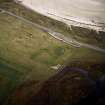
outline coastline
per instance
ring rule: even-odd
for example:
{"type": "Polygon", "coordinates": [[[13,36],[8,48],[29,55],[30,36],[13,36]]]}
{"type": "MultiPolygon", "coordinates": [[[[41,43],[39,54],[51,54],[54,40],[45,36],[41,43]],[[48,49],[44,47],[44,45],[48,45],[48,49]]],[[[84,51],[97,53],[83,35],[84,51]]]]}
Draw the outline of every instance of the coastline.
{"type": "Polygon", "coordinates": [[[77,18],[79,17],[67,16],[63,16],[59,14],[58,15],[55,11],[55,14],[52,10],[52,13],[51,11],[47,12],[46,10],[42,10],[42,8],[35,8],[30,4],[28,2],[24,2],[20,1],[22,2],[16,2],[26,7],[27,8],[39,13],[48,17],[62,22],[68,25],[69,27],[73,26],[85,28],[92,30],[91,29],[96,31],[97,32],[101,31],[105,32],[105,23],[97,23],[92,20],[87,19],[87,20],[77,18]]]}

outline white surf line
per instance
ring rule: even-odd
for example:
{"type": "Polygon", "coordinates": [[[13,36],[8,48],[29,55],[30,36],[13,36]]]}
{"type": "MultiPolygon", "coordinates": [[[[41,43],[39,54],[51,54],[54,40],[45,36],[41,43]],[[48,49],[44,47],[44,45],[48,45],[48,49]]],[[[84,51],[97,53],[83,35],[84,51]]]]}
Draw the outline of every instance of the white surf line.
{"type": "Polygon", "coordinates": [[[95,50],[100,52],[104,52],[105,54],[105,49],[99,48],[99,47],[84,43],[80,42],[77,41],[69,37],[67,37],[60,33],[56,32],[53,31],[45,27],[30,21],[24,18],[13,13],[8,11],[1,8],[0,9],[0,10],[4,12],[1,13],[6,13],[19,19],[23,21],[28,23],[29,24],[33,25],[38,28],[48,33],[50,33],[48,34],[59,40],[71,45],[77,47],[84,47],[95,50]]]}
{"type": "Polygon", "coordinates": [[[57,18],[61,19],[60,20],[68,25],[71,25],[81,27],[95,30],[97,32],[101,31],[105,32],[105,24],[97,24],[93,23],[95,24],[90,23],[86,23],[80,22],[79,21],[75,19],[75,20],[67,18],[64,18],[60,16],[58,16],[55,14],[48,13],[48,15],[52,16],[56,18],[58,20],[57,18]]]}

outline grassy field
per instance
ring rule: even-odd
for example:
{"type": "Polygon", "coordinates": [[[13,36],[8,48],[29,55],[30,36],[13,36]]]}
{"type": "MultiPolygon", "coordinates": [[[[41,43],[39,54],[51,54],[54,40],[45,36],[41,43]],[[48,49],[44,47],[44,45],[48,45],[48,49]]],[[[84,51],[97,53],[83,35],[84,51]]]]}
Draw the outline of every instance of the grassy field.
{"type": "MultiPolygon", "coordinates": [[[[60,68],[58,69],[54,68],[60,65],[60,67],[68,65],[70,66],[77,67],[83,67],[88,69],[86,70],[93,70],[92,73],[94,70],[94,75],[96,75],[97,76],[100,72],[101,76],[105,72],[105,68],[97,67],[94,69],[89,69],[90,64],[105,64],[105,55],[104,53],[100,53],[89,49],[83,48],[76,48],[66,44],[52,37],[47,33],[41,30],[36,27],[18,19],[5,13],[0,13],[0,99],[2,100],[18,85],[23,83],[23,82],[27,80],[29,81],[33,80],[42,82],[46,80],[57,73],[58,72],[60,68]],[[81,62],[85,62],[86,63],[81,63],[81,62]]],[[[18,9],[18,5],[13,5],[11,10],[10,5],[10,3],[8,7],[8,4],[5,8],[20,15],[24,15],[28,19],[32,19],[34,18],[29,16],[34,15],[33,12],[29,15],[25,13],[25,9],[22,11],[20,11],[20,7],[25,8],[20,6],[18,9]]],[[[62,33],[69,33],[66,31],[67,32],[64,31],[62,23],[60,23],[56,21],[55,22],[54,26],[52,26],[51,21],[46,20],[46,22],[42,21],[42,25],[44,24],[48,24],[51,29],[53,29],[59,32],[62,31],[62,33]]],[[[37,22],[35,23],[39,23],[43,17],[40,17],[40,19],[35,21],[37,22]]]]}
{"type": "MultiPolygon", "coordinates": [[[[91,51],[87,49],[79,48],[74,48],[71,46],[69,46],[55,39],[49,35],[49,34],[42,31],[37,28],[22,21],[15,18],[4,13],[5,14],[0,14],[0,50],[1,48],[0,53],[1,58],[7,60],[5,61],[11,64],[11,65],[15,65],[18,71],[24,73],[35,71],[37,72],[35,74],[39,73],[41,75],[36,75],[35,78],[38,77],[43,78],[44,72],[46,76],[47,75],[49,75],[45,73],[50,71],[51,74],[57,70],[50,70],[52,66],[57,66],[55,65],[61,64],[62,65],[69,57],[75,59],[73,58],[78,58],[84,56],[86,55],[84,54],[88,54],[93,56],[93,52],[91,55],[91,51]],[[78,52],[78,53],[76,52],[77,50],[78,52]],[[35,70],[32,69],[35,68],[35,70]],[[21,69],[22,67],[22,71],[21,69]]],[[[97,52],[95,56],[97,59],[98,52],[97,52]]],[[[98,56],[104,56],[104,54],[102,54],[98,56]]]]}

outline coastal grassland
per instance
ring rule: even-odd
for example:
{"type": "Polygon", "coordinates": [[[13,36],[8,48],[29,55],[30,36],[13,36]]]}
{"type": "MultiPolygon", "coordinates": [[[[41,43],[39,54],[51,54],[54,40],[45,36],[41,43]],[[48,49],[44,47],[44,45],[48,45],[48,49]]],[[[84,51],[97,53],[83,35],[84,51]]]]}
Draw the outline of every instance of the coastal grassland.
{"type": "MultiPolygon", "coordinates": [[[[0,101],[3,101],[5,99],[17,88],[19,89],[17,94],[13,97],[12,96],[13,100],[16,104],[13,105],[21,105],[18,100],[20,99],[22,104],[23,105],[23,99],[24,97],[27,103],[27,98],[31,97],[41,86],[40,84],[36,86],[35,81],[42,82],[48,79],[59,72],[59,70],[63,70],[61,68],[57,69],[53,69],[55,68],[59,65],[62,65],[59,67],[67,67],[67,66],[75,68],[79,68],[85,70],[87,70],[92,76],[95,79],[105,74],[105,53],[97,52],[96,51],[81,47],[82,48],[77,48],[70,45],[68,45],[54,38],[47,33],[43,31],[32,25],[18,19],[5,13],[0,13],[0,101]],[[15,97],[16,99],[18,101],[15,101],[15,97]],[[19,85],[19,88],[18,87],[17,85],[19,85]]],[[[95,45],[101,46],[101,47],[105,45],[104,42],[105,37],[104,33],[100,33],[102,34],[97,36],[95,32],[94,31],[76,27],[72,27],[74,31],[71,31],[67,26],[67,25],[61,22],[54,20],[51,19],[45,16],[43,16],[24,7],[15,3],[11,2],[12,3],[6,3],[0,4],[0,7],[6,10],[10,11],[31,21],[51,29],[51,30],[59,32],[65,35],[69,36],[69,35],[77,40],[95,45]]],[[[78,77],[77,73],[70,73],[69,77],[78,77]]],[[[70,85],[71,88],[76,83],[72,83],[72,86],[70,85]]],[[[80,84],[76,82],[77,85],[80,84]]]]}
{"type": "Polygon", "coordinates": [[[30,73],[34,76],[30,78],[40,79],[38,80],[42,79],[47,78],[54,73],[58,71],[54,70],[51,70],[51,67],[60,64],[62,65],[66,60],[68,57],[72,55],[73,48],[55,39],[46,33],[33,26],[26,23],[11,16],[4,13],[5,14],[0,14],[0,52],[0,56],[1,58],[6,60],[7,63],[11,65],[16,67],[18,71],[25,74],[25,77],[27,73],[30,73]]]}
{"type": "Polygon", "coordinates": [[[31,79],[41,80],[49,78],[49,77],[57,72],[57,70],[53,70],[52,68],[53,66],[62,65],[68,60],[77,59],[82,59],[84,56],[86,60],[92,57],[94,61],[100,61],[104,61],[105,59],[103,59],[105,55],[104,53],[101,54],[97,52],[84,48],[77,48],[73,47],[55,39],[52,37],[47,33],[41,30],[34,26],[28,24],[23,21],[20,20],[7,14],[3,13],[4,14],[0,14],[0,58],[5,61],[6,59],[6,62],[14,67],[19,71],[17,72],[23,73],[25,77],[27,77],[27,73],[29,77],[29,74],[31,79]]]}
{"type": "MultiPolygon", "coordinates": [[[[47,33],[41,30],[34,26],[16,18],[5,13],[0,13],[0,87],[1,85],[0,90],[1,88],[0,95],[2,101],[13,89],[17,87],[18,84],[22,84],[25,81],[29,81],[33,80],[42,82],[49,78],[57,73],[60,69],[55,69],[53,68],[59,66],[57,65],[65,66],[69,64],[71,66],[76,67],[77,63],[76,62],[80,62],[88,61],[94,64],[105,63],[105,54],[103,53],[96,52],[96,51],[84,48],[77,48],[66,44],[54,38],[47,33]],[[72,66],[72,62],[75,62],[73,64],[72,66]]],[[[101,69],[97,68],[93,71],[99,70],[101,69]]],[[[88,65],[88,63],[87,62],[83,65],[88,65]]],[[[101,72],[104,74],[103,70],[101,72]]],[[[30,88],[29,90],[26,91],[30,91],[30,88]]]]}
{"type": "Polygon", "coordinates": [[[88,29],[81,27],[71,26],[71,27],[64,23],[60,21],[52,19],[48,17],[42,15],[36,12],[26,8],[25,7],[20,5],[13,2],[7,2],[5,3],[6,2],[2,3],[1,2],[0,7],[4,9],[12,12],[29,20],[38,24],[46,27],[49,28],[54,31],[59,32],[65,35],[66,36],[72,37],[73,38],[77,40],[78,41],[79,41],[90,44],[104,48],[105,48],[105,32],[97,32],[94,30],[88,29]]]}
{"type": "MultiPolygon", "coordinates": [[[[0,55],[2,58],[7,60],[8,62],[9,63],[16,66],[16,68],[18,68],[18,64],[20,65],[19,68],[22,67],[23,70],[19,69],[20,71],[25,73],[30,72],[34,69],[33,68],[35,69],[35,75],[36,73],[35,79],[36,77],[40,78],[43,78],[43,76],[40,76],[45,74],[47,75],[45,72],[49,71],[50,67],[53,66],[54,66],[60,63],[61,65],[71,54],[72,50],[70,50],[69,46],[65,45],[65,44],[58,41],[51,37],[46,33],[40,30],[35,27],[13,17],[6,14],[0,14],[0,35],[0,55]],[[37,74],[37,72],[40,74],[39,76],[37,74]],[[43,71],[40,71],[41,70],[43,71]]],[[[53,70],[51,70],[51,72],[56,72],[53,70]]]]}

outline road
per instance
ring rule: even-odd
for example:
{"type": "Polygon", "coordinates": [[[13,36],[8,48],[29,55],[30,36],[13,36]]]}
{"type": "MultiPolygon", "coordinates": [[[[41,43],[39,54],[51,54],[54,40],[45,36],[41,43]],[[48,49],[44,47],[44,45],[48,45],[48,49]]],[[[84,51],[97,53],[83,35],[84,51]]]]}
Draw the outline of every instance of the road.
{"type": "Polygon", "coordinates": [[[85,43],[84,43],[77,41],[74,39],[70,37],[68,37],[58,32],[55,32],[49,28],[47,28],[38,24],[35,23],[24,18],[13,13],[8,11],[1,8],[0,9],[1,13],[5,13],[12,16],[17,18],[23,21],[36,27],[48,33],[50,34],[48,35],[50,35],[56,39],[68,44],[78,48],[79,47],[83,47],[95,50],[96,51],[102,52],[105,53],[105,49],[103,49],[99,47],[95,46],[85,43]]]}

